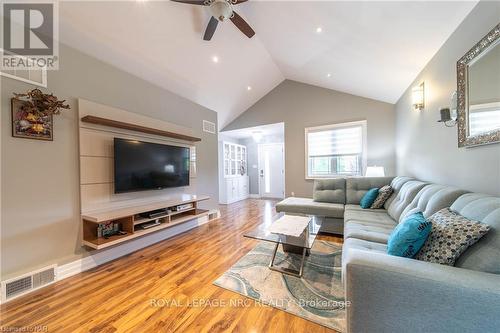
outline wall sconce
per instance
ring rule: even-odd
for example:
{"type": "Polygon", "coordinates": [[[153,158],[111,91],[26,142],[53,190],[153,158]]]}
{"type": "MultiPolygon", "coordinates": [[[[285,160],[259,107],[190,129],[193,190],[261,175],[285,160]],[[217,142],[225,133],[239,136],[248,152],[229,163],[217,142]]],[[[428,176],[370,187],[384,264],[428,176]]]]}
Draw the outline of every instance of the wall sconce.
{"type": "Polygon", "coordinates": [[[424,109],[425,105],[424,86],[424,82],[421,83],[421,84],[416,87],[412,88],[412,103],[415,110],[420,110],[424,109]]]}

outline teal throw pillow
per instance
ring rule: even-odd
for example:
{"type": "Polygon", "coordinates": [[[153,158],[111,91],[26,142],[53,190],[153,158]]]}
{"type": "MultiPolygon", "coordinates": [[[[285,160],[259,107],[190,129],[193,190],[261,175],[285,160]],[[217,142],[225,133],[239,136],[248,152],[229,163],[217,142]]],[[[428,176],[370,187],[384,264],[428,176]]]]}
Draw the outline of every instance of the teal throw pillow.
{"type": "Polygon", "coordinates": [[[370,208],[378,196],[379,190],[378,188],[373,188],[369,190],[368,191],[363,197],[360,202],[360,204],[361,208],[366,209],[370,208]]]}
{"type": "Polygon", "coordinates": [[[402,222],[398,224],[389,237],[387,253],[391,255],[403,257],[412,258],[416,255],[423,246],[431,231],[432,227],[432,222],[426,220],[422,213],[418,212],[407,216],[402,222]]]}

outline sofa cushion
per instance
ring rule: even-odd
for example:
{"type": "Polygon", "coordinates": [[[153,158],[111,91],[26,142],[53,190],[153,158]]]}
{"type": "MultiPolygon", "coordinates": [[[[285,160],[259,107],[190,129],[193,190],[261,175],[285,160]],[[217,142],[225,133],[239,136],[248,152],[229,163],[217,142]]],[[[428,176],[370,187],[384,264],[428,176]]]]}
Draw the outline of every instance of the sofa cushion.
{"type": "Polygon", "coordinates": [[[371,222],[375,225],[382,224],[386,224],[394,226],[398,223],[390,217],[385,210],[375,209],[363,209],[357,205],[347,205],[344,213],[344,222],[355,221],[364,221],[371,222]]]}
{"type": "Polygon", "coordinates": [[[375,242],[379,243],[386,244],[392,231],[395,228],[384,226],[361,225],[357,225],[354,223],[345,224],[344,231],[344,240],[349,238],[353,238],[375,242]]]}
{"type": "Polygon", "coordinates": [[[428,184],[420,191],[419,191],[413,200],[403,211],[399,219],[400,223],[405,217],[418,212],[422,212],[425,218],[427,218],[443,208],[450,207],[456,199],[467,192],[454,187],[435,184],[428,184]]]}
{"type": "Polygon", "coordinates": [[[342,251],[342,263],[343,267],[342,270],[342,274],[346,273],[345,272],[345,263],[347,263],[347,260],[344,260],[348,255],[350,251],[355,250],[361,250],[365,251],[378,253],[383,254],[387,254],[387,245],[381,243],[373,242],[368,241],[354,238],[348,238],[350,239],[345,239],[343,244],[342,251]]]}
{"type": "Polygon", "coordinates": [[[309,198],[290,197],[276,204],[276,208],[277,212],[294,213],[302,214],[307,215],[314,215],[319,216],[339,218],[343,218],[344,212],[344,204],[328,203],[316,202],[309,198]]]}
{"type": "Polygon", "coordinates": [[[380,227],[388,229],[392,231],[397,225],[397,224],[393,222],[379,221],[365,221],[355,220],[351,220],[346,222],[345,221],[344,226],[350,225],[348,226],[369,226],[380,227]]]}
{"type": "Polygon", "coordinates": [[[393,191],[392,195],[388,198],[384,204],[384,208],[387,209],[392,202],[397,196],[399,192],[403,185],[407,182],[415,179],[409,177],[401,176],[397,176],[399,177],[395,177],[391,182],[390,185],[393,190],[393,191]]]}
{"type": "Polygon", "coordinates": [[[345,204],[345,190],[346,178],[337,178],[333,179],[315,180],[314,184],[313,195],[313,200],[316,202],[321,202],[334,203],[345,204]]]}
{"type": "Polygon", "coordinates": [[[387,252],[387,246],[388,245],[375,242],[372,242],[364,240],[352,238],[348,239],[346,239],[343,244],[343,251],[346,252],[353,249],[360,250],[375,252],[386,254],[387,252]]]}
{"type": "Polygon", "coordinates": [[[370,208],[377,197],[379,192],[379,189],[377,188],[372,188],[366,192],[360,201],[360,207],[364,209],[368,209],[370,208]]]}
{"type": "Polygon", "coordinates": [[[432,230],[429,237],[415,259],[430,262],[453,266],[458,257],[487,233],[490,229],[490,225],[473,220],[468,219],[453,211],[448,208],[445,208],[432,215],[429,219],[432,223],[432,230]]]}
{"type": "Polygon", "coordinates": [[[385,212],[386,214],[386,210],[374,209],[365,209],[361,208],[359,204],[346,204],[345,206],[345,210],[348,211],[353,211],[368,212],[372,212],[377,213],[377,212],[381,213],[385,212]]]}
{"type": "Polygon", "coordinates": [[[359,205],[361,199],[369,189],[376,188],[380,188],[388,184],[392,181],[393,177],[350,177],[346,179],[346,204],[355,204],[359,205]]]}
{"type": "Polygon", "coordinates": [[[388,241],[388,254],[402,257],[413,258],[423,246],[431,231],[432,223],[426,220],[421,211],[408,216],[400,223],[396,227],[391,234],[388,241]]]}
{"type": "Polygon", "coordinates": [[[476,193],[469,193],[461,196],[453,203],[450,209],[469,219],[476,220],[489,225],[491,228],[489,232],[459,257],[454,266],[463,268],[491,273],[500,274],[500,198],[476,193]]]}
{"type": "Polygon", "coordinates": [[[419,191],[427,184],[424,182],[414,180],[410,180],[403,184],[401,188],[397,193],[394,199],[387,208],[387,212],[394,220],[398,221],[403,211],[413,200],[419,191]]]}

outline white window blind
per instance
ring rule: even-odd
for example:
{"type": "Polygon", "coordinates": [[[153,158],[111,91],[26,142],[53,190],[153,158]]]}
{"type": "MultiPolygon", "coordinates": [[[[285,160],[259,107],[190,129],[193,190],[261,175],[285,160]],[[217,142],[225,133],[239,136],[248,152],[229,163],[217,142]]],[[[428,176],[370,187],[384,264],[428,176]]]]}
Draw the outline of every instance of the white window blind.
{"type": "Polygon", "coordinates": [[[324,126],[312,128],[306,128],[306,178],[316,178],[337,176],[344,175],[362,175],[362,173],[365,157],[365,144],[364,140],[366,124],[365,120],[360,122],[356,122],[324,126]]]}

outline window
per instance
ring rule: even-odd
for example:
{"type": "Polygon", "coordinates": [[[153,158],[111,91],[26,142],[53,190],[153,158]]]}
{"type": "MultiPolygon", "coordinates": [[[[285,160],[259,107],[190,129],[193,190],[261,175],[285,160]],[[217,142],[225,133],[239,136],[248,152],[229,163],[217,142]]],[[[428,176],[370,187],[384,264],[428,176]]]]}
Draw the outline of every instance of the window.
{"type": "Polygon", "coordinates": [[[353,175],[362,175],[366,164],[366,121],[357,121],[355,122],[343,123],[324,126],[307,128],[305,129],[306,153],[306,178],[326,178],[338,176],[353,175]]]}

